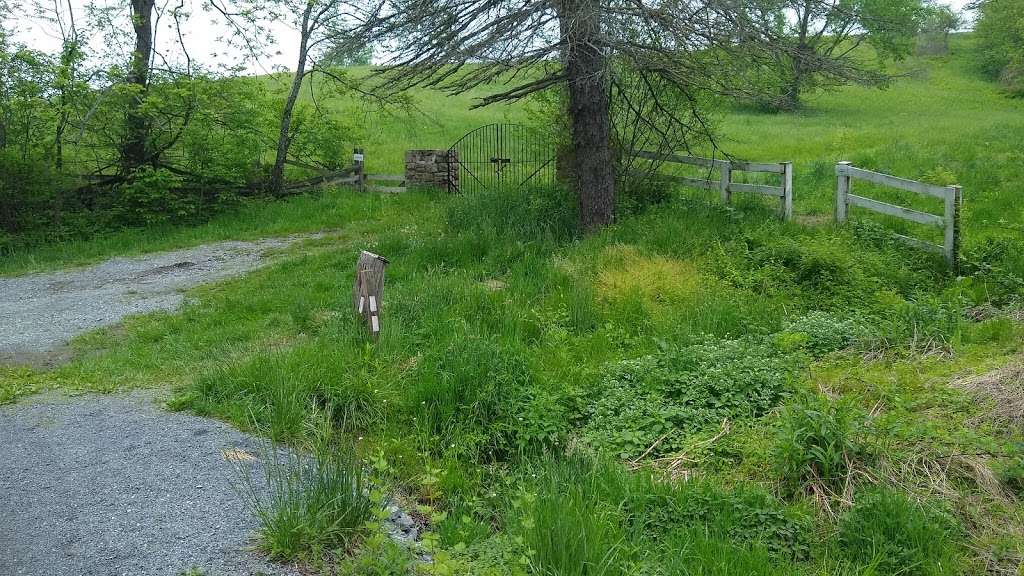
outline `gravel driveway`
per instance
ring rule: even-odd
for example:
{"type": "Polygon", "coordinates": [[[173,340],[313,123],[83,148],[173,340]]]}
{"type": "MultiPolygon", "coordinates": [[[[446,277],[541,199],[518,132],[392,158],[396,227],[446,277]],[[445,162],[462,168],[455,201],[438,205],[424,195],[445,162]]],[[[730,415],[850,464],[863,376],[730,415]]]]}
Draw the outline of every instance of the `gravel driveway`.
{"type": "Polygon", "coordinates": [[[185,414],[165,412],[154,403],[154,391],[114,395],[70,397],[49,394],[0,408],[0,574],[7,576],[177,575],[196,566],[206,575],[292,574],[289,570],[267,562],[251,549],[255,520],[232,485],[238,477],[231,459],[261,453],[257,441],[225,424],[185,414]]]}
{"type": "Polygon", "coordinates": [[[67,358],[64,344],[76,335],[95,328],[116,323],[127,315],[175,309],[182,303],[182,290],[196,285],[242,274],[264,264],[266,251],[285,247],[299,240],[316,236],[297,235],[249,242],[229,241],[132,258],[116,258],[85,268],[16,277],[0,278],[0,363],[20,363],[47,367],[67,358]]]}

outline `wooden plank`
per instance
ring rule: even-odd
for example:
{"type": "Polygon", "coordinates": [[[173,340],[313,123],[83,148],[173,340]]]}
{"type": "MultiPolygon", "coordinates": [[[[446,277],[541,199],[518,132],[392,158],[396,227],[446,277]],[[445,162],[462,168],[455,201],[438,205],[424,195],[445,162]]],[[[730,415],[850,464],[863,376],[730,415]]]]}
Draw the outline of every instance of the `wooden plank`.
{"type": "Polygon", "coordinates": [[[847,203],[884,214],[926,225],[943,226],[946,221],[943,217],[933,214],[922,212],[851,194],[847,195],[847,203]]]}
{"type": "Polygon", "coordinates": [[[759,163],[753,162],[731,161],[731,168],[735,171],[741,171],[763,173],[785,174],[785,167],[783,163],[759,163]]]}
{"type": "Polygon", "coordinates": [[[662,175],[659,174],[657,177],[670,181],[686,185],[687,186],[709,190],[717,188],[718,183],[710,180],[693,178],[680,176],[662,175]]]}
{"type": "Polygon", "coordinates": [[[697,157],[692,157],[673,154],[648,152],[649,151],[634,151],[635,157],[671,163],[676,163],[697,166],[712,168],[721,166],[723,161],[697,157]]]}
{"type": "Polygon", "coordinates": [[[897,240],[911,246],[924,250],[940,254],[944,252],[943,246],[935,244],[918,239],[895,233],[893,233],[893,237],[897,240]]]}
{"type": "Polygon", "coordinates": [[[784,196],[784,191],[783,187],[757,184],[729,183],[729,188],[730,192],[744,192],[761,194],[780,198],[784,196]]]}
{"type": "Polygon", "coordinates": [[[405,176],[403,175],[372,174],[367,174],[366,179],[370,181],[392,181],[405,182],[405,176]]]}
{"type": "Polygon", "coordinates": [[[840,163],[837,167],[837,174],[844,175],[882,185],[943,199],[947,198],[950,188],[928,184],[853,167],[852,165],[840,163]]]}
{"type": "Polygon", "coordinates": [[[703,189],[714,189],[718,187],[718,183],[710,180],[671,175],[667,175],[656,172],[651,172],[640,170],[632,170],[628,172],[632,175],[643,178],[649,178],[663,180],[703,189]]]}

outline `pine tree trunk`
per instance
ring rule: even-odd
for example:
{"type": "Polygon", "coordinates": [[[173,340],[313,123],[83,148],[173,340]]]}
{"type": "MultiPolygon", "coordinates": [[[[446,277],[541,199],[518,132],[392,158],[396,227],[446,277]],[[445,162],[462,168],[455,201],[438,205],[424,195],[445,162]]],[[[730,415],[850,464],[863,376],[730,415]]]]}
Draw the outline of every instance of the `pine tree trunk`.
{"type": "Polygon", "coordinates": [[[148,142],[150,134],[151,122],[141,110],[148,92],[150,71],[150,62],[153,51],[153,29],[152,14],[156,0],[132,0],[132,20],[136,41],[126,82],[133,86],[133,93],[129,101],[126,119],[126,132],[121,151],[122,168],[124,172],[131,172],[151,161],[148,142]]]}
{"type": "Polygon", "coordinates": [[[308,55],[309,27],[309,21],[315,2],[309,1],[303,14],[301,32],[299,58],[291,86],[282,115],[275,162],[272,169],[268,186],[270,192],[275,195],[281,195],[284,189],[284,181],[283,172],[291,141],[291,131],[290,127],[295,104],[301,89],[308,55]]]}
{"type": "Polygon", "coordinates": [[[565,64],[568,77],[569,109],[572,135],[575,184],[581,228],[586,231],[593,231],[611,223],[614,216],[615,178],[610,145],[610,125],[609,74],[607,56],[601,47],[601,29],[600,4],[598,0],[566,0],[561,4],[560,25],[565,46],[565,64]]]}

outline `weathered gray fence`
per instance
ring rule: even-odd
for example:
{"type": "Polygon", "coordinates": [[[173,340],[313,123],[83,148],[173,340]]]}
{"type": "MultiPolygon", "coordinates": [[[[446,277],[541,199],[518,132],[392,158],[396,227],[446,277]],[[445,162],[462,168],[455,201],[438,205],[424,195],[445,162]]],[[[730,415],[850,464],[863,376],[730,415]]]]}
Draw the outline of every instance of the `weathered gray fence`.
{"type": "Polygon", "coordinates": [[[942,245],[938,245],[918,239],[898,234],[894,236],[907,244],[926,250],[943,254],[949,267],[955,271],[957,267],[960,237],[960,209],[962,201],[961,186],[939,186],[896,177],[855,167],[849,162],[839,162],[836,167],[838,180],[836,202],[836,221],[842,223],[848,219],[848,206],[856,206],[880,213],[921,224],[942,227],[944,231],[944,241],[942,245]],[[851,193],[853,180],[861,180],[885,186],[941,199],[944,203],[944,212],[942,216],[890,204],[851,193]]]}
{"type": "Polygon", "coordinates": [[[720,170],[720,177],[716,180],[658,174],[658,177],[688,186],[711,190],[719,190],[723,203],[730,204],[733,193],[754,193],[778,198],[780,202],[779,215],[786,220],[792,219],[793,210],[793,168],[791,162],[773,163],[763,163],[723,160],[641,151],[636,151],[636,157],[659,162],[681,164],[720,170]],[[781,176],[780,186],[732,182],[733,172],[744,172],[777,174],[781,176]]]}

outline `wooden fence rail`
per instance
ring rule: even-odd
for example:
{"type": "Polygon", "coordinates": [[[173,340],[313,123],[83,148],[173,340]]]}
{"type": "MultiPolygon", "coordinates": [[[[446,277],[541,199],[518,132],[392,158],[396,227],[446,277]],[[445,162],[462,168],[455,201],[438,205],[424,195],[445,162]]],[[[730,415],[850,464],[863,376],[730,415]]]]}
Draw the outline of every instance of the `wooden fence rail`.
{"type": "Polygon", "coordinates": [[[918,248],[943,254],[950,269],[956,271],[958,264],[958,257],[960,238],[960,209],[962,201],[961,186],[938,186],[857,168],[849,162],[839,162],[835,168],[838,179],[836,202],[836,221],[841,224],[847,220],[849,206],[854,206],[921,224],[942,227],[944,231],[944,241],[941,246],[915,238],[896,234],[897,239],[918,248]],[[944,203],[944,212],[941,216],[879,201],[851,193],[853,180],[861,180],[889,187],[942,199],[944,203]]]}
{"type": "Polygon", "coordinates": [[[681,164],[720,170],[719,180],[708,178],[704,179],[680,176],[657,175],[661,178],[688,186],[709,190],[719,190],[723,203],[730,204],[733,192],[759,194],[778,198],[780,202],[780,216],[785,220],[791,219],[793,214],[793,168],[791,162],[773,163],[762,163],[712,159],[671,154],[667,154],[644,151],[635,151],[635,157],[661,162],[681,164]],[[732,182],[733,172],[745,172],[777,174],[781,176],[781,185],[751,184],[732,182]]]}

